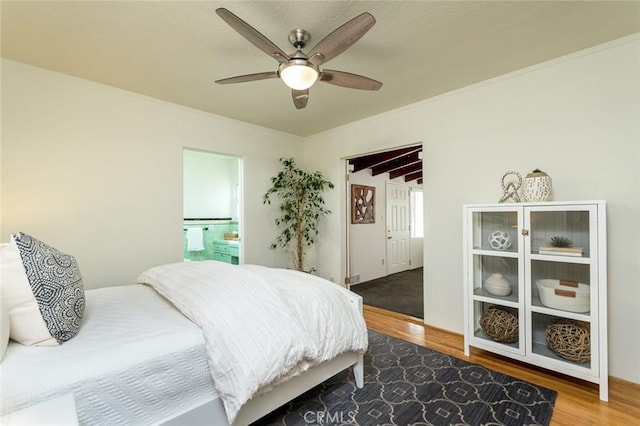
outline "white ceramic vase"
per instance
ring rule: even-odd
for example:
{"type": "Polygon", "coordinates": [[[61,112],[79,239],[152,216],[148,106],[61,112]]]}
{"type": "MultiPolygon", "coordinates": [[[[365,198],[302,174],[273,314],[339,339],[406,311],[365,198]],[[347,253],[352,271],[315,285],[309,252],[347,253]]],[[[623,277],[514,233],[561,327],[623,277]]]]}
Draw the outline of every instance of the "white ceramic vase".
{"type": "Polygon", "coordinates": [[[544,172],[538,169],[537,168],[525,177],[523,184],[523,197],[525,202],[540,202],[549,200],[551,195],[551,186],[552,182],[550,177],[544,172]]]}
{"type": "Polygon", "coordinates": [[[484,289],[489,293],[496,296],[506,296],[512,293],[512,289],[510,284],[502,274],[498,273],[494,273],[489,276],[485,281],[484,285],[484,289]]]}

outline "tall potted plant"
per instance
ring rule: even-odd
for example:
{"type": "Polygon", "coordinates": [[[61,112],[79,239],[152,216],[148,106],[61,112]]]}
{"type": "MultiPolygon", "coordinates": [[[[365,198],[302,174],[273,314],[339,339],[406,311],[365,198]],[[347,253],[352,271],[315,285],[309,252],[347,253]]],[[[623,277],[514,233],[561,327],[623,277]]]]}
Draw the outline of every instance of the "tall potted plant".
{"type": "Polygon", "coordinates": [[[271,204],[272,197],[277,197],[280,201],[280,216],[275,219],[275,223],[281,230],[280,234],[271,245],[272,249],[280,247],[290,252],[292,256],[294,269],[305,271],[304,266],[306,248],[313,245],[319,232],[318,225],[321,218],[332,212],[325,208],[325,202],[322,196],[323,191],[327,188],[331,189],[335,186],[323,177],[322,173],[318,171],[311,173],[299,169],[292,158],[286,159],[280,158],[283,168],[276,176],[271,178],[272,187],[265,194],[263,200],[264,204],[271,204]]]}

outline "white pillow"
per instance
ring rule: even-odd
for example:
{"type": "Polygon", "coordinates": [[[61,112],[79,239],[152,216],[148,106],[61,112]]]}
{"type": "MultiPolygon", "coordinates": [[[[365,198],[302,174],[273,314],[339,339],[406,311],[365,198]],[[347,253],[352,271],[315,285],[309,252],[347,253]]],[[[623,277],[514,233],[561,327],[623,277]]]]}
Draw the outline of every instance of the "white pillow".
{"type": "Polygon", "coordinates": [[[9,316],[8,311],[4,305],[4,301],[3,298],[0,302],[0,361],[1,363],[5,353],[8,345],[10,334],[9,316]]]}
{"type": "Polygon", "coordinates": [[[52,346],[64,343],[78,333],[85,306],[83,282],[75,258],[60,251],[24,233],[13,234],[10,244],[0,252],[0,271],[2,278],[2,299],[9,312],[10,337],[20,343],[27,345],[41,345],[52,346]]]}
{"type": "MultiPolygon", "coordinates": [[[[3,358],[7,348],[9,339],[10,332],[9,319],[9,315],[8,310],[5,305],[5,297],[0,297],[0,363],[3,358]]],[[[0,253],[3,248],[9,244],[0,244],[0,253]]],[[[0,295],[4,294],[0,286],[0,295]]],[[[0,278],[3,278],[1,274],[0,278]]],[[[4,282],[3,279],[0,282],[4,282]]]]}

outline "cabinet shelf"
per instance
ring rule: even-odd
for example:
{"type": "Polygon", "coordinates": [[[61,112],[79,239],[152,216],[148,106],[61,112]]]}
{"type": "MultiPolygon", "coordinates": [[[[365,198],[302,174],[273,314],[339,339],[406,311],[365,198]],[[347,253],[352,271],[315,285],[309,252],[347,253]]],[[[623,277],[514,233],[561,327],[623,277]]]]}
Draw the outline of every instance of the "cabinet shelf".
{"type": "Polygon", "coordinates": [[[589,362],[581,364],[570,360],[565,359],[559,356],[552,351],[546,344],[540,343],[534,343],[532,347],[532,353],[540,357],[544,360],[556,363],[560,363],[573,369],[582,370],[584,374],[588,374],[591,369],[591,363],[589,362]]]}
{"type": "Polygon", "coordinates": [[[489,249],[475,248],[473,250],[473,254],[477,255],[501,257],[518,258],[520,254],[516,251],[505,251],[489,249]]]}
{"type": "Polygon", "coordinates": [[[587,264],[591,263],[591,259],[589,257],[579,256],[569,256],[555,255],[539,254],[532,252],[530,256],[531,260],[540,260],[554,262],[570,263],[583,264],[587,264]]]}
{"type": "Polygon", "coordinates": [[[473,299],[482,302],[490,303],[505,306],[516,308],[520,307],[519,306],[518,301],[518,293],[513,293],[507,296],[496,296],[489,293],[483,288],[476,288],[474,291],[474,295],[473,299]]]}
{"type": "Polygon", "coordinates": [[[572,319],[585,322],[591,322],[591,317],[590,312],[579,313],[556,309],[548,307],[542,304],[537,294],[532,296],[531,305],[531,312],[539,313],[558,317],[572,319]]]}
{"type": "MultiPolygon", "coordinates": [[[[488,346],[508,348],[515,349],[515,350],[519,349],[519,343],[518,341],[510,343],[501,342],[497,342],[485,333],[482,329],[475,330],[474,336],[475,338],[485,342],[488,346]]],[[[486,345],[482,347],[486,349],[486,345]]]]}
{"type": "Polygon", "coordinates": [[[469,205],[463,206],[465,354],[469,355],[472,346],[598,384],[601,400],[608,401],[608,376],[606,272],[606,205],[601,201],[561,202],[469,205]],[[540,247],[549,247],[560,240],[582,249],[582,256],[556,254],[553,248],[548,253],[539,253],[540,247]],[[508,239],[506,250],[499,250],[489,246],[496,241],[496,235],[508,239]],[[491,336],[502,338],[501,332],[518,339],[512,343],[497,342],[491,336]],[[504,281],[512,288],[508,296],[497,296],[488,292],[485,286],[494,292],[507,291],[504,281]],[[544,300],[549,306],[542,304],[538,291],[543,291],[544,300]],[[590,310],[587,312],[575,312],[563,309],[590,310]]]}

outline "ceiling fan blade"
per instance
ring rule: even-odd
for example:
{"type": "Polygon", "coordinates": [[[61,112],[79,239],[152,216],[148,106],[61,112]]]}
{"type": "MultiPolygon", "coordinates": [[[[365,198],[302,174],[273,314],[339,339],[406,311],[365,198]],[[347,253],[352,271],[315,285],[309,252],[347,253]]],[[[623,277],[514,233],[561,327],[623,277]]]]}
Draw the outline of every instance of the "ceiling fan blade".
{"type": "Polygon", "coordinates": [[[290,59],[288,55],[262,34],[254,28],[225,8],[219,8],[215,11],[224,21],[246,39],[259,49],[275,59],[279,62],[283,62],[290,59]]]}
{"type": "Polygon", "coordinates": [[[363,90],[378,90],[382,87],[382,83],[373,79],[359,75],[341,71],[331,70],[324,69],[320,77],[320,81],[338,86],[363,90]]]}
{"type": "Polygon", "coordinates": [[[244,75],[222,79],[214,81],[219,84],[230,84],[247,82],[266,79],[273,78],[278,78],[278,74],[274,71],[266,72],[244,75]]]}
{"type": "Polygon", "coordinates": [[[309,95],[309,91],[308,89],[302,90],[296,90],[292,89],[292,99],[297,109],[302,109],[306,107],[308,101],[309,95]]]}
{"type": "Polygon", "coordinates": [[[361,14],[339,27],[323,39],[309,52],[308,56],[310,62],[317,66],[327,62],[343,52],[347,49],[363,36],[376,22],[374,17],[370,14],[366,12],[361,14]]]}

